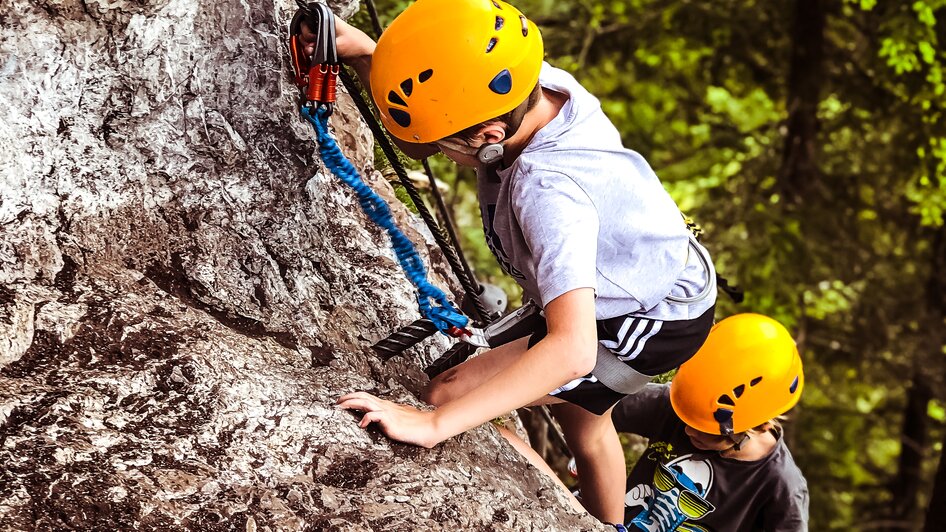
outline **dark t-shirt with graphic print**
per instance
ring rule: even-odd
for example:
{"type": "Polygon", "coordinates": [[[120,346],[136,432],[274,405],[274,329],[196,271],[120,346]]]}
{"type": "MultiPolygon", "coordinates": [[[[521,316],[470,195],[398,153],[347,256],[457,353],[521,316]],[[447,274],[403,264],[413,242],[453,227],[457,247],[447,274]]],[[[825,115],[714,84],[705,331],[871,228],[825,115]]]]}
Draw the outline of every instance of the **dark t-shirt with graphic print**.
{"type": "Polygon", "coordinates": [[[612,416],[617,431],[636,433],[649,439],[649,446],[628,477],[625,501],[625,523],[629,531],[647,530],[651,532],[688,531],[767,531],[807,531],[808,509],[808,491],[806,481],[780,435],[775,449],[768,456],[756,461],[741,461],[722,457],[716,452],[701,451],[693,446],[684,431],[685,425],[672,410],[668,385],[648,384],[644,389],[623,399],[614,409],[612,416]]]}

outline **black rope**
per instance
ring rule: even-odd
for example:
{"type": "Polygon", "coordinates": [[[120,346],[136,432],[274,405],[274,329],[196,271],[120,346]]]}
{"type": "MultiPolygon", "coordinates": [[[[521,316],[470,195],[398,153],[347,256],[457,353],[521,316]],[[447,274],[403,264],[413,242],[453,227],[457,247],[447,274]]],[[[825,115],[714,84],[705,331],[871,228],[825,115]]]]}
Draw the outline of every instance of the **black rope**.
{"type": "Polygon", "coordinates": [[[554,434],[556,442],[559,446],[561,452],[568,458],[572,458],[572,455],[567,443],[561,430],[551,413],[550,413],[548,405],[541,405],[538,409],[541,415],[552,430],[551,432],[554,434]]]}
{"type": "MultiPolygon", "coordinates": [[[[458,259],[464,270],[467,277],[477,289],[468,296],[471,300],[477,300],[480,292],[480,286],[465,257],[450,213],[436,184],[435,175],[430,166],[427,158],[420,160],[430,182],[431,190],[436,202],[438,210],[444,222],[444,226],[452,243],[458,259]]],[[[383,31],[377,9],[373,0],[364,0],[370,18],[375,39],[379,38],[383,31]]],[[[482,304],[476,310],[480,313],[483,320],[488,319],[486,308],[482,304]]]]}
{"type": "Polygon", "coordinates": [[[423,158],[421,162],[428,177],[434,198],[439,211],[444,220],[444,226],[451,240],[459,259],[465,270],[466,275],[477,284],[477,292],[472,297],[479,295],[479,287],[475,276],[470,267],[468,262],[465,257],[449,211],[437,186],[436,178],[430,166],[427,158],[423,158]]]}
{"type": "Polygon", "coordinates": [[[457,343],[445,352],[428,366],[424,371],[430,379],[432,379],[467,360],[478,348],[473,345],[462,341],[457,343]]]}
{"type": "Polygon", "coordinates": [[[385,131],[375,118],[370,106],[362,95],[361,86],[348,70],[346,66],[340,70],[339,76],[369,127],[391,165],[401,184],[414,204],[419,214],[431,232],[436,242],[443,252],[447,261],[464,290],[469,294],[476,314],[474,320],[482,322],[488,318],[488,312],[477,296],[479,292],[479,287],[475,280],[467,277],[465,268],[443,230],[438,224],[424,203],[420,193],[407,176],[407,173],[396,153],[393,144],[387,136],[385,131]]]}
{"type": "Polygon", "coordinates": [[[375,33],[375,41],[379,37],[383,31],[375,4],[374,4],[373,0],[366,0],[366,5],[372,24],[373,29],[375,33]]]}
{"type": "MultiPolygon", "coordinates": [[[[438,208],[443,216],[446,228],[453,245],[446,241],[442,230],[430,214],[419,193],[407,176],[390,140],[376,119],[366,100],[362,96],[361,87],[346,68],[342,68],[340,74],[342,81],[371,130],[400,181],[443,252],[454,273],[469,296],[479,321],[484,322],[489,319],[489,314],[479,297],[479,285],[463,254],[462,249],[448,210],[437,187],[435,176],[426,158],[421,161],[428,177],[438,208]]],[[[432,378],[466,360],[476,350],[475,346],[460,341],[424,371],[432,378]]],[[[568,457],[572,456],[562,433],[553,420],[547,406],[543,405],[538,409],[552,429],[561,450],[568,457]]],[[[383,32],[373,0],[365,0],[376,38],[383,32]]],[[[411,325],[416,328],[419,335],[428,333],[427,327],[419,320],[411,325]]],[[[410,346],[417,342],[412,337],[410,346]]]]}

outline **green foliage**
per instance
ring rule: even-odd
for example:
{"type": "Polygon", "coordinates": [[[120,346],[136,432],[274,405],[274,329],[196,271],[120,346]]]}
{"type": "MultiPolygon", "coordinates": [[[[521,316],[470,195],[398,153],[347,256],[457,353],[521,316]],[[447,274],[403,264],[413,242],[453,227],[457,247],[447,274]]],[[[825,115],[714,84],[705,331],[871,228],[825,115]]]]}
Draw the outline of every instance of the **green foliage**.
{"type": "Polygon", "coordinates": [[[922,127],[928,142],[918,146],[916,154],[920,161],[906,185],[907,196],[915,205],[911,212],[919,215],[924,225],[938,226],[943,224],[943,211],[946,204],[946,129],[942,126],[943,110],[946,105],[946,79],[943,62],[946,57],[941,40],[943,36],[943,21],[937,21],[946,15],[946,3],[942,0],[917,0],[910,5],[910,10],[900,9],[880,28],[882,33],[879,55],[895,76],[889,81],[890,89],[922,118],[922,127]]]}
{"type": "Polygon", "coordinates": [[[929,417],[937,421],[942,422],[946,421],[946,408],[940,401],[932,400],[928,405],[928,413],[929,417]]]}

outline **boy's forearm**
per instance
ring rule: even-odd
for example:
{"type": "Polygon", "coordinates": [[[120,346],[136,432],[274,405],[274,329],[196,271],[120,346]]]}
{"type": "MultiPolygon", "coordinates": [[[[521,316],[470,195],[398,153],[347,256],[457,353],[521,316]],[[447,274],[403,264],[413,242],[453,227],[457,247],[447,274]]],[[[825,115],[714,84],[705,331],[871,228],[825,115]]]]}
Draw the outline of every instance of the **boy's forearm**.
{"type": "Polygon", "coordinates": [[[345,63],[354,69],[358,77],[360,82],[370,96],[370,72],[372,60],[372,56],[368,54],[359,57],[346,59],[345,63]]]}
{"type": "Polygon", "coordinates": [[[434,414],[436,429],[442,441],[540,399],[556,388],[571,380],[586,375],[578,361],[582,355],[576,352],[575,345],[557,338],[546,337],[526,352],[508,367],[470,392],[438,407],[434,414]]]}
{"type": "Polygon", "coordinates": [[[434,411],[433,418],[436,432],[445,439],[540,399],[556,388],[576,378],[584,376],[594,368],[597,350],[597,332],[595,319],[594,292],[592,288],[582,288],[569,291],[554,299],[545,306],[548,334],[534,346],[518,357],[506,368],[471,391],[444,404],[434,411]]]}

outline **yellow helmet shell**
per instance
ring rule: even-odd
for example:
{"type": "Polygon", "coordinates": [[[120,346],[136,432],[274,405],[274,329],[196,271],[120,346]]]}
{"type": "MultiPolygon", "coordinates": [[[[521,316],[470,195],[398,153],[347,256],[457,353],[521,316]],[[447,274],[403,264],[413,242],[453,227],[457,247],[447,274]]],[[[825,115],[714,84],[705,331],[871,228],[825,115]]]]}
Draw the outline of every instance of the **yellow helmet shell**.
{"type": "Polygon", "coordinates": [[[543,59],[543,42],[538,28],[515,8],[500,0],[418,0],[398,16],[380,37],[373,55],[370,77],[371,92],[385,126],[393,135],[408,142],[425,143],[435,141],[511,111],[528,98],[537,82],[543,59]]]}
{"type": "Polygon", "coordinates": [[[700,350],[679,369],[671,384],[671,403],[676,414],[688,425],[702,432],[714,434],[739,433],[762,424],[791,409],[799,401],[804,383],[801,360],[793,338],[781,324],[771,318],[757,314],[746,313],[732,316],[721,321],[714,326],[700,350]]]}

